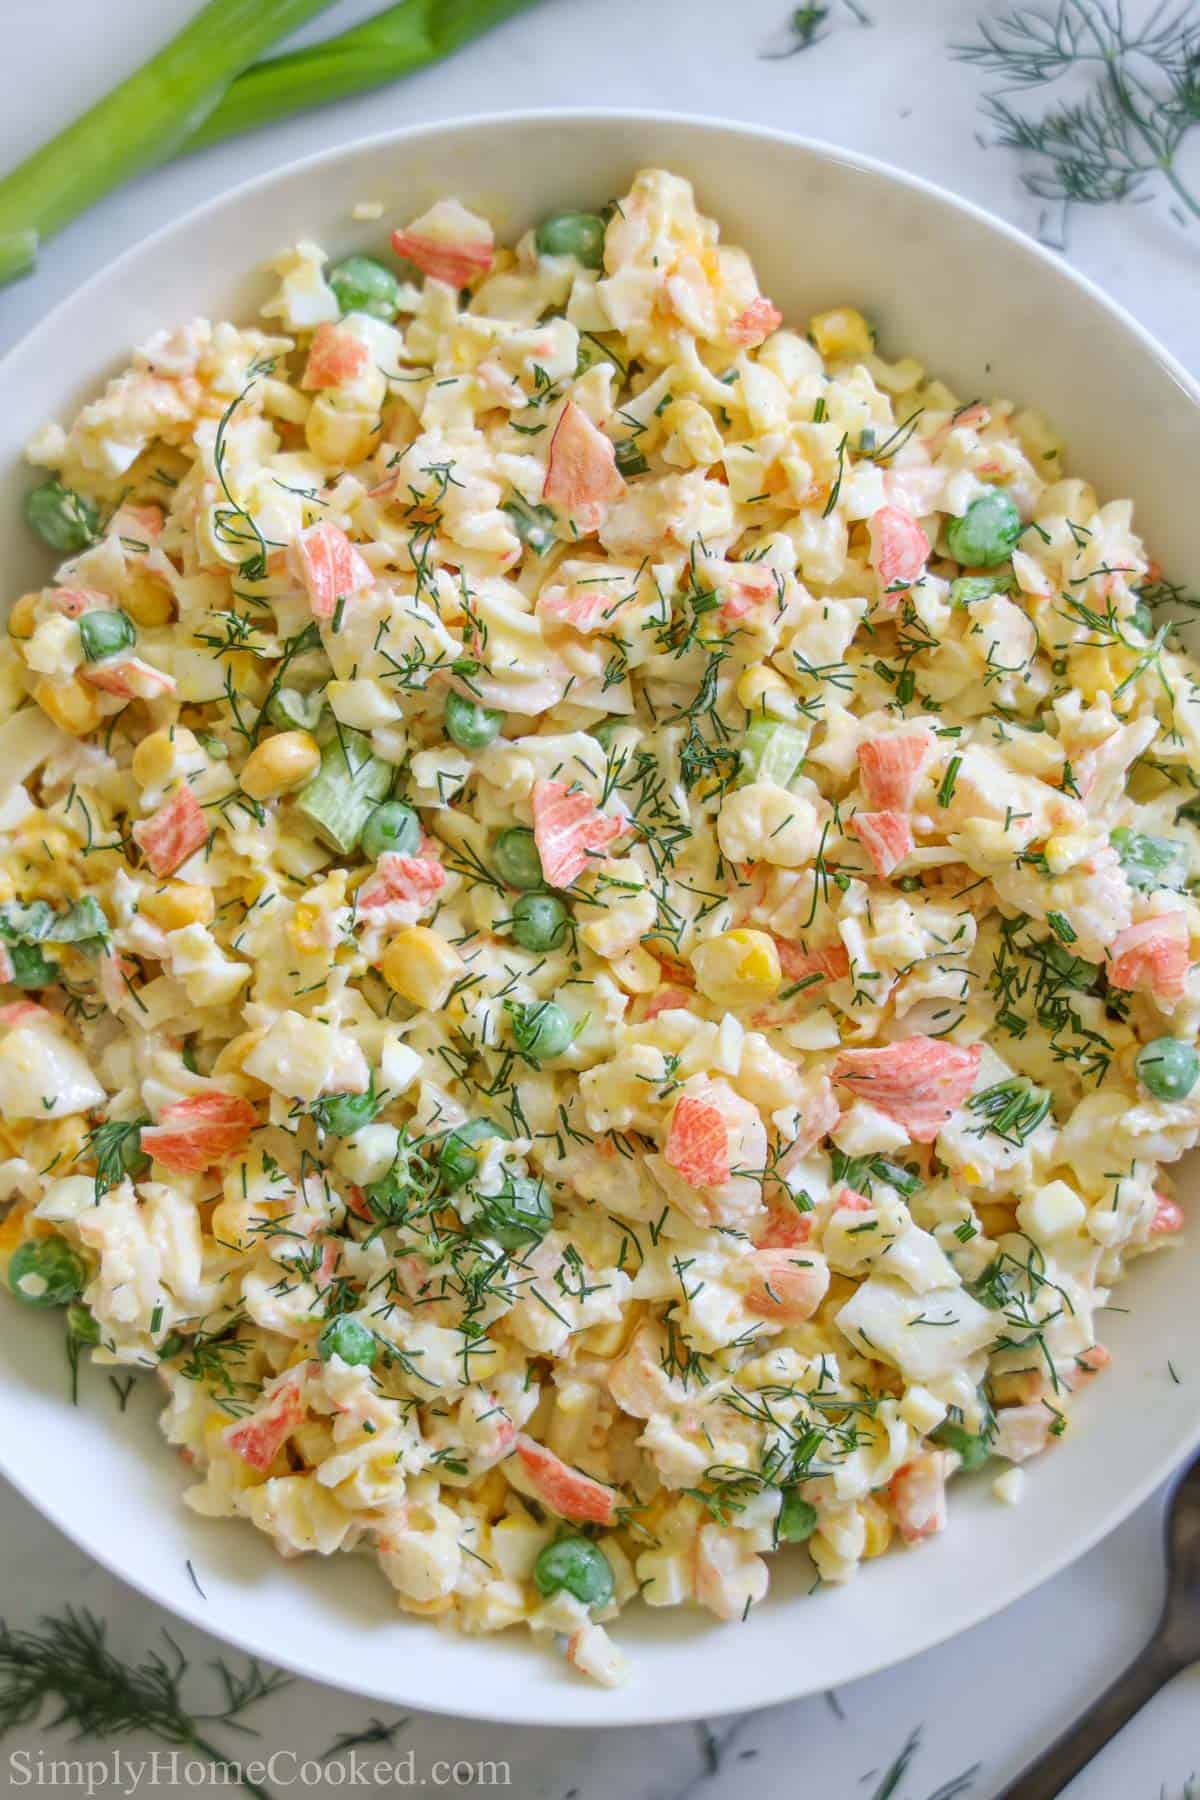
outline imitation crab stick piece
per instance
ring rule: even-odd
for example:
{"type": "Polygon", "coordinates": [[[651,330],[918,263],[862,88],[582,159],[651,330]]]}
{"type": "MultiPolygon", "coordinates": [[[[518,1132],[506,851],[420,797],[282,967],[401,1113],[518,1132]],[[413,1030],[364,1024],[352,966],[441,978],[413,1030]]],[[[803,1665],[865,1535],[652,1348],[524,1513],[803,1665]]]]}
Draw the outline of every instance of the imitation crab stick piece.
{"type": "Polygon", "coordinates": [[[867,853],[877,876],[885,879],[910,854],[914,846],[911,824],[906,814],[891,811],[872,813],[857,812],[849,821],[848,828],[858,839],[867,853]]]}
{"type": "Polygon", "coordinates": [[[824,1258],[812,1252],[799,1255],[791,1248],[769,1247],[757,1250],[752,1259],[752,1270],[745,1300],[747,1309],[760,1317],[782,1325],[799,1324],[811,1318],[824,1298],[829,1286],[829,1270],[824,1258]]]}
{"type": "Polygon", "coordinates": [[[1150,1226],[1150,1236],[1162,1236],[1175,1234],[1182,1230],[1185,1222],[1183,1210],[1175,1200],[1161,1193],[1155,1193],[1155,1209],[1150,1226]]]}
{"type": "Polygon", "coordinates": [[[1111,943],[1106,973],[1110,985],[1125,990],[1146,990],[1159,1000],[1173,1003],[1184,995],[1189,964],[1189,934],[1186,918],[1181,910],[1151,917],[1118,932],[1111,943]]]}
{"type": "Polygon", "coordinates": [[[693,997],[693,990],[670,984],[665,984],[654,991],[646,1001],[642,1015],[645,1021],[651,1021],[665,1011],[682,1009],[686,1010],[690,1007],[693,997]]]}
{"type": "Polygon", "coordinates": [[[516,1441],[515,1452],[538,1500],[557,1515],[573,1521],[607,1525],[615,1520],[618,1497],[614,1489],[591,1478],[561,1460],[558,1456],[523,1433],[516,1441]]]}
{"type": "Polygon", "coordinates": [[[357,892],[356,909],[359,914],[384,907],[398,901],[414,902],[426,906],[444,886],[446,877],[441,863],[434,858],[387,852],[379,857],[374,873],[357,892]]]}
{"type": "Polygon", "coordinates": [[[225,1161],[243,1149],[258,1120],[253,1106],[243,1098],[219,1091],[190,1096],[165,1107],[157,1124],[141,1129],[142,1149],[163,1166],[179,1172],[202,1172],[225,1161]]]}
{"type": "Polygon", "coordinates": [[[321,521],[304,530],[295,541],[296,560],[300,578],[307,593],[314,616],[319,619],[333,619],[338,602],[373,586],[374,578],[371,568],[340,527],[328,521],[321,521]]]}
{"type": "Polygon", "coordinates": [[[301,1391],[306,1367],[299,1365],[285,1373],[263,1407],[226,1431],[225,1440],[230,1449],[254,1470],[263,1474],[270,1467],[289,1436],[304,1422],[307,1415],[301,1391]]]}
{"type": "Polygon", "coordinates": [[[583,872],[591,858],[626,829],[624,821],[603,814],[586,794],[555,780],[538,780],[534,785],[532,799],[534,837],[545,880],[553,887],[566,888],[583,872]]]}
{"type": "Polygon", "coordinates": [[[883,605],[891,610],[897,605],[903,591],[922,575],[931,549],[929,541],[916,519],[904,509],[894,505],[884,505],[873,514],[869,522],[870,560],[883,590],[883,605]]]}
{"type": "Polygon", "coordinates": [[[566,402],[550,442],[542,497],[563,507],[583,531],[596,531],[604,516],[605,509],[625,493],[625,482],[616,466],[614,446],[574,401],[566,402]]]}
{"type": "Polygon", "coordinates": [[[917,1035],[886,1046],[842,1051],[836,1059],[832,1077],[904,1127],[914,1142],[932,1142],[955,1110],[962,1104],[973,1088],[983,1051],[979,1043],[965,1048],[940,1039],[917,1035]]]}
{"type": "Polygon", "coordinates": [[[314,333],[300,385],[304,389],[320,389],[338,386],[355,378],[365,369],[369,360],[367,344],[353,332],[339,325],[325,322],[319,325],[314,333]]]}
{"type": "Polygon", "coordinates": [[[859,779],[868,810],[910,812],[922,774],[934,751],[934,735],[925,727],[917,731],[899,732],[882,737],[864,740],[858,747],[859,779]]]}
{"type": "Polygon", "coordinates": [[[86,612],[96,610],[111,610],[114,603],[108,595],[98,590],[72,587],[57,587],[50,594],[50,603],[56,611],[70,618],[78,618],[86,612]]]}
{"type": "Polygon", "coordinates": [[[740,348],[753,348],[759,346],[781,325],[783,315],[767,297],[759,295],[726,329],[725,336],[740,348]]]}
{"type": "Polygon", "coordinates": [[[396,254],[414,264],[425,275],[459,290],[491,268],[494,254],[493,232],[487,221],[471,213],[455,200],[439,201],[407,229],[393,231],[391,242],[396,254]]]}
{"type": "Polygon", "coordinates": [[[730,1173],[727,1121],[722,1109],[714,1103],[694,1095],[681,1095],[672,1116],[664,1153],[665,1161],[690,1185],[697,1188],[717,1186],[728,1180],[730,1173]]]}
{"type": "Polygon", "coordinates": [[[170,876],[208,841],[208,826],[204,813],[190,788],[185,783],[147,819],[133,827],[132,836],[141,849],[152,872],[159,877],[170,876]]]}
{"type": "Polygon", "coordinates": [[[931,1451],[922,1453],[899,1469],[889,1483],[888,1492],[896,1522],[906,1543],[915,1543],[944,1529],[947,1517],[943,1458],[940,1452],[931,1451]]]}
{"type": "Polygon", "coordinates": [[[582,634],[590,634],[608,628],[620,605],[603,585],[586,585],[572,582],[548,587],[537,598],[535,609],[538,618],[557,624],[568,624],[582,634]]]}
{"type": "Polygon", "coordinates": [[[136,546],[140,544],[150,545],[156,542],[161,535],[165,524],[165,514],[162,508],[152,503],[144,504],[124,502],[109,519],[107,530],[110,534],[115,532],[129,544],[136,546]]]}
{"type": "Polygon", "coordinates": [[[774,938],[784,980],[789,985],[808,981],[811,976],[820,976],[822,980],[836,980],[845,978],[849,973],[849,954],[839,941],[824,947],[808,950],[790,941],[774,938]]]}
{"type": "Polygon", "coordinates": [[[175,691],[176,681],[171,675],[154,667],[136,656],[86,665],[80,670],[83,680],[97,689],[130,699],[155,699],[175,691]]]}

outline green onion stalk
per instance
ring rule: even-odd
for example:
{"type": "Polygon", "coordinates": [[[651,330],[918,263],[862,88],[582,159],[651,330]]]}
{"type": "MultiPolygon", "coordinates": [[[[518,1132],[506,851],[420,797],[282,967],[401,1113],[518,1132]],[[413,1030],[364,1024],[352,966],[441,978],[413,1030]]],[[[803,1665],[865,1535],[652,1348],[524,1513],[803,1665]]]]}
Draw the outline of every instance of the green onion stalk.
{"type": "Polygon", "coordinates": [[[390,82],[440,60],[477,35],[531,4],[533,0],[402,0],[362,24],[310,47],[257,62],[260,53],[325,9],[331,0],[212,0],[143,68],[0,181],[0,285],[32,269],[40,243],[121,183],[183,150],[202,147],[302,110],[390,82]]]}
{"type": "Polygon", "coordinates": [[[485,31],[532,4],[534,0],[403,0],[342,34],[312,46],[264,60],[237,77],[222,100],[195,131],[185,147],[188,151],[261,126],[279,118],[386,84],[439,61],[485,31]]]}
{"type": "Polygon", "coordinates": [[[172,155],[200,126],[235,77],[269,47],[324,9],[331,0],[212,0],[144,66],[0,181],[0,283],[32,269],[40,243],[121,183],[172,155]]]}

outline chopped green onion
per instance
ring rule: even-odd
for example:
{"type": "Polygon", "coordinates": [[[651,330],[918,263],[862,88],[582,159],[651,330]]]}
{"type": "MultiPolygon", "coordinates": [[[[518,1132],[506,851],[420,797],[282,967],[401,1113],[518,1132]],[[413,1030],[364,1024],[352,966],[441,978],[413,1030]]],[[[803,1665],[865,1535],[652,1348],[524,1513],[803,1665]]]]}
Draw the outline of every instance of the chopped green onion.
{"type": "Polygon", "coordinates": [[[1130,885],[1135,888],[1148,891],[1160,888],[1182,890],[1186,885],[1190,871],[1190,860],[1187,845],[1181,840],[1142,833],[1127,827],[1119,827],[1111,833],[1111,843],[1117,850],[1121,866],[1130,885]]]}
{"type": "Polygon", "coordinates": [[[318,691],[306,694],[295,688],[280,685],[271,695],[266,708],[268,721],[281,730],[298,729],[313,731],[319,722],[325,705],[324,696],[318,691]]]}
{"type": "Polygon", "coordinates": [[[743,777],[748,781],[762,781],[786,788],[800,769],[806,755],[808,744],[807,733],[785,723],[758,719],[748,725],[740,752],[743,777]]]}
{"type": "Polygon", "coordinates": [[[555,518],[550,509],[540,505],[531,505],[515,492],[499,508],[508,515],[519,538],[534,555],[541,556],[555,543],[557,535],[555,518]]]}

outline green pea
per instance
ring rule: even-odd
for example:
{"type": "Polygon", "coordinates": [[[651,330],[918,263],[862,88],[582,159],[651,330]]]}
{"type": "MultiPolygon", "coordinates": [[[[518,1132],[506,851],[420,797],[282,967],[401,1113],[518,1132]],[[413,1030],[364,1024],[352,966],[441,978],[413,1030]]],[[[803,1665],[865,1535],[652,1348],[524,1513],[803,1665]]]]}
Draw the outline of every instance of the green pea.
{"type": "Polygon", "coordinates": [[[342,1137],[352,1135],[364,1126],[372,1122],[382,1108],[383,1100],[376,1094],[373,1077],[368,1088],[364,1093],[343,1092],[326,1095],[311,1103],[308,1109],[311,1116],[322,1131],[328,1135],[342,1137]]]}
{"type": "Polygon", "coordinates": [[[1138,1078],[1153,1097],[1160,1100],[1173,1101],[1185,1099],[1192,1091],[1200,1074],[1200,1056],[1193,1045],[1181,1039],[1167,1036],[1151,1041],[1139,1050],[1134,1064],[1138,1078]]]}
{"type": "Polygon", "coordinates": [[[971,501],[963,517],[950,519],[945,528],[946,542],[952,556],[963,565],[974,567],[993,567],[1009,559],[1022,531],[1020,516],[1010,496],[1000,489],[993,488],[971,501]]]}
{"type": "Polygon", "coordinates": [[[542,1241],[553,1223],[553,1207],[548,1188],[537,1178],[508,1175],[498,1193],[480,1197],[481,1209],[474,1226],[480,1234],[492,1237],[504,1248],[511,1251],[542,1241]]]}
{"type": "Polygon", "coordinates": [[[364,1193],[368,1207],[373,1217],[381,1223],[397,1226],[407,1221],[419,1190],[411,1160],[408,1154],[401,1150],[383,1177],[365,1186],[364,1193]]]}
{"type": "Polygon", "coordinates": [[[526,893],[519,897],[512,908],[512,935],[517,944],[533,953],[557,948],[567,941],[570,916],[562,902],[551,895],[526,893]]]}
{"type": "Polygon", "coordinates": [[[980,1467],[989,1460],[991,1453],[990,1443],[984,1436],[968,1432],[963,1426],[948,1420],[937,1427],[931,1435],[934,1442],[958,1454],[964,1472],[970,1472],[980,1467]]]}
{"type": "Polygon", "coordinates": [[[777,1523],[777,1537],[780,1542],[801,1542],[811,1536],[816,1527],[818,1515],[814,1506],[803,1498],[796,1488],[784,1488],[777,1523]]]}
{"type": "Polygon", "coordinates": [[[65,552],[80,552],[97,540],[99,533],[99,509],[95,504],[56,479],[51,479],[27,493],[24,510],[27,523],[52,548],[65,552]]]}
{"type": "Polygon", "coordinates": [[[62,1235],[53,1235],[23,1242],[10,1258],[8,1274],[9,1286],[16,1297],[29,1304],[40,1307],[63,1306],[78,1298],[86,1282],[87,1271],[83,1260],[62,1235]]]}
{"type": "Polygon", "coordinates": [[[326,1363],[336,1354],[345,1364],[372,1366],[378,1353],[378,1343],[372,1331],[358,1319],[348,1315],[340,1315],[326,1322],[317,1338],[317,1352],[321,1360],[326,1363]]]}
{"type": "Polygon", "coordinates": [[[513,1040],[518,1049],[532,1061],[539,1064],[560,1057],[571,1043],[573,1032],[572,1024],[565,1011],[553,1000],[511,1006],[513,1040]]]}
{"type": "Polygon", "coordinates": [[[401,801],[389,800],[375,807],[365,820],[360,841],[363,852],[371,860],[375,860],[386,852],[392,852],[407,856],[414,854],[420,845],[421,827],[419,816],[413,808],[401,801]]]}
{"type": "Polygon", "coordinates": [[[1131,886],[1141,890],[1165,888],[1180,890],[1185,886],[1190,872],[1187,844],[1179,840],[1142,833],[1127,827],[1121,827],[1111,832],[1111,842],[1117,850],[1121,865],[1131,886]]]}
{"type": "Polygon", "coordinates": [[[508,1138],[510,1134],[504,1127],[487,1118],[477,1118],[469,1121],[451,1131],[443,1141],[438,1156],[438,1166],[443,1187],[449,1191],[456,1191],[477,1174],[480,1157],[475,1147],[495,1138],[508,1138]]]}
{"type": "Polygon", "coordinates": [[[7,947],[13,970],[12,980],[15,985],[24,989],[39,989],[53,984],[58,980],[58,964],[46,958],[37,946],[28,944],[11,944],[7,947]]]}
{"type": "Polygon", "coordinates": [[[340,261],[329,270],[327,280],[337,300],[341,313],[359,312],[389,322],[395,317],[399,296],[399,281],[393,272],[375,259],[361,255],[352,255],[340,261]]]}
{"type": "Polygon", "coordinates": [[[462,749],[473,750],[485,748],[500,734],[504,718],[503,711],[486,708],[471,699],[451,691],[447,696],[444,715],[445,730],[450,739],[462,749]]]}
{"type": "Polygon", "coordinates": [[[566,1536],[545,1547],[537,1557],[533,1571],[534,1584],[542,1595],[548,1598],[564,1590],[588,1607],[606,1606],[612,1599],[615,1585],[611,1565],[597,1544],[584,1536],[566,1536]]]}
{"type": "Polygon", "coordinates": [[[542,221],[535,234],[535,243],[539,254],[546,256],[573,256],[584,268],[602,269],[605,238],[605,222],[599,215],[569,211],[554,215],[542,221]]]}
{"type": "Polygon", "coordinates": [[[81,614],[78,624],[81,645],[86,661],[93,662],[132,648],[136,641],[136,631],[132,621],[121,611],[92,610],[81,614]]]}
{"type": "Polygon", "coordinates": [[[267,718],[280,730],[301,729],[312,732],[318,724],[325,705],[323,696],[318,690],[307,694],[296,688],[281,686],[273,692],[267,704],[267,718]]]}
{"type": "Polygon", "coordinates": [[[99,1341],[100,1333],[99,1325],[91,1311],[82,1301],[74,1300],[68,1304],[66,1319],[68,1334],[80,1344],[92,1345],[99,1341]]]}
{"type": "Polygon", "coordinates": [[[502,832],[497,839],[493,855],[494,867],[500,878],[510,886],[525,890],[537,889],[544,885],[544,876],[533,831],[522,827],[513,827],[502,832]]]}

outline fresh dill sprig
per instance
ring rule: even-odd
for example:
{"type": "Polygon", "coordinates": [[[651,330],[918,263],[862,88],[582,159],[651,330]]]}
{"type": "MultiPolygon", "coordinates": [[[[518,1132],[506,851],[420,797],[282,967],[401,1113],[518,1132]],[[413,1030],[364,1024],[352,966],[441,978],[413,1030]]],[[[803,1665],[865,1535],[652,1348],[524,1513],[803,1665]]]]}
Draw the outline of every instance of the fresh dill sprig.
{"type": "Polygon", "coordinates": [[[1167,183],[1177,207],[1200,219],[1200,201],[1186,184],[1180,169],[1180,151],[1190,131],[1200,123],[1200,26],[1193,6],[1156,7],[1142,26],[1131,25],[1119,0],[1061,0],[1052,15],[1024,6],[999,17],[982,17],[977,41],[951,46],[957,58],[1003,78],[1007,86],[983,100],[1001,145],[1025,151],[1036,163],[1023,180],[1036,197],[1064,204],[1098,205],[1142,197],[1155,177],[1167,183]],[[1065,79],[1086,84],[1080,97],[1056,97],[1039,117],[1018,109],[1007,97],[1013,92],[1051,85],[1065,79]]]}
{"type": "MultiPolygon", "coordinates": [[[[106,1641],[106,1626],[89,1611],[68,1607],[61,1615],[41,1618],[34,1629],[13,1630],[0,1619],[0,1737],[37,1719],[47,1701],[57,1707],[49,1727],[73,1726],[79,1735],[106,1738],[145,1733],[167,1744],[190,1748],[219,1766],[229,1767],[235,1760],[203,1736],[201,1727],[220,1725],[251,1732],[240,1715],[290,1684],[290,1678],[251,1659],[242,1673],[218,1659],[211,1664],[220,1684],[222,1705],[218,1712],[192,1713],[185,1704],[181,1686],[190,1666],[184,1654],[164,1630],[167,1653],[151,1650],[137,1663],[125,1663],[106,1641]]],[[[260,1800],[271,1800],[266,1790],[242,1775],[241,1787],[260,1800]]]]}

